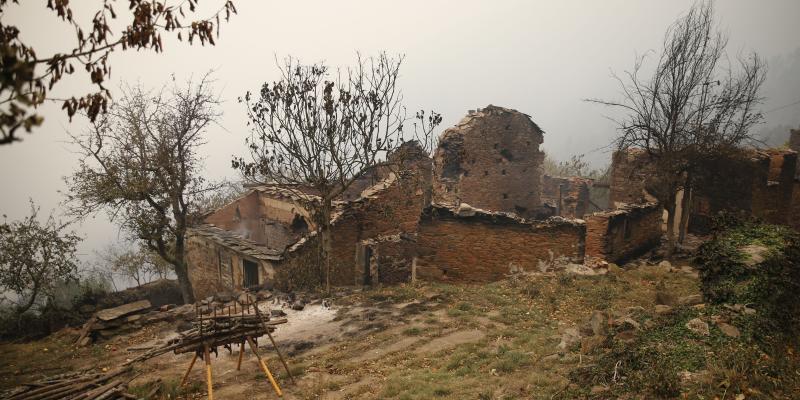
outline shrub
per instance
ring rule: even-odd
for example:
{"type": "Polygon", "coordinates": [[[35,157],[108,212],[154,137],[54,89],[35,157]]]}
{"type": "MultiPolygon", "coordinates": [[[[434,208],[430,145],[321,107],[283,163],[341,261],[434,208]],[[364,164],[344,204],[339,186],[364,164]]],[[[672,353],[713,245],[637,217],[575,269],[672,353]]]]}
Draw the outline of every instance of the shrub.
{"type": "Polygon", "coordinates": [[[796,296],[800,288],[800,234],[786,227],[746,221],[735,224],[728,220],[723,225],[728,229],[717,233],[714,239],[702,245],[699,250],[696,261],[701,274],[701,288],[706,299],[713,304],[729,303],[746,305],[757,310],[756,322],[761,333],[789,333],[797,331],[800,323],[800,297],[796,296]],[[759,246],[767,248],[763,255],[764,261],[757,263],[748,262],[749,257],[742,249],[746,246],[759,246]]]}

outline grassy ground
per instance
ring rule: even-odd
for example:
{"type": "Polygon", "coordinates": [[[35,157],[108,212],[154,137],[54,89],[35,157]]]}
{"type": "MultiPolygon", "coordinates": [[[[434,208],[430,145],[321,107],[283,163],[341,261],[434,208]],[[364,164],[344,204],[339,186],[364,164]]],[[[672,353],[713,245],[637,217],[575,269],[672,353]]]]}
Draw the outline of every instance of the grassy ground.
{"type": "MultiPolygon", "coordinates": [[[[679,308],[671,316],[655,316],[656,291],[667,291],[675,298],[700,293],[697,275],[651,265],[630,265],[601,276],[576,277],[561,274],[524,276],[484,285],[414,284],[365,290],[336,298],[335,303],[339,310],[335,321],[342,337],[292,356],[289,361],[298,379],[298,385],[287,385],[287,378],[272,358],[273,371],[284,385],[285,398],[296,399],[536,399],[681,397],[703,399],[733,399],[743,386],[737,382],[771,377],[736,355],[753,349],[727,337],[712,325],[710,337],[695,337],[683,326],[687,320],[698,316],[707,318],[724,312],[714,307],[679,308]],[[613,316],[633,315],[642,328],[633,339],[619,340],[612,335],[600,350],[582,352],[576,348],[560,351],[558,347],[563,331],[583,324],[595,309],[613,316]],[[621,359],[629,366],[639,365],[648,378],[627,374],[630,384],[619,385],[614,382],[614,367],[621,359]],[[660,371],[667,375],[679,370],[697,378],[683,381],[651,375],[660,371]],[[664,387],[647,383],[665,382],[664,387]]],[[[0,385],[7,387],[41,373],[54,373],[95,363],[112,363],[114,352],[100,344],[75,351],[69,342],[56,336],[30,344],[1,344],[0,385]]],[[[198,374],[186,390],[176,386],[186,359],[167,356],[139,367],[142,374],[134,383],[133,392],[146,394],[155,383],[162,386],[160,398],[203,398],[204,388],[198,374]]],[[[214,380],[218,398],[275,399],[257,368],[235,373],[222,368],[214,380]]],[[[233,362],[235,354],[214,363],[233,362]]],[[[746,324],[733,320],[740,325],[745,336],[746,324]]]]}
{"type": "Polygon", "coordinates": [[[561,275],[538,276],[507,280],[486,285],[456,285],[436,284],[412,285],[374,290],[363,296],[402,302],[430,299],[442,299],[438,302],[425,302],[426,306],[419,313],[407,316],[396,326],[374,333],[354,343],[343,343],[323,353],[302,359],[311,375],[319,373],[321,384],[297,395],[312,399],[332,391],[370,398],[421,399],[440,398],[460,399],[571,398],[581,392],[568,378],[568,372],[593,361],[591,356],[574,353],[558,354],[557,346],[563,329],[580,324],[594,310],[624,312],[631,307],[654,308],[655,286],[660,282],[679,296],[699,293],[696,279],[684,273],[667,272],[657,267],[649,266],[627,271],[619,270],[604,276],[576,277],[561,275]],[[439,339],[453,336],[453,332],[469,332],[475,330],[482,332],[482,336],[473,341],[426,352],[416,351],[439,339]],[[405,337],[414,337],[407,347],[366,362],[352,362],[371,349],[385,348],[405,337]]]}

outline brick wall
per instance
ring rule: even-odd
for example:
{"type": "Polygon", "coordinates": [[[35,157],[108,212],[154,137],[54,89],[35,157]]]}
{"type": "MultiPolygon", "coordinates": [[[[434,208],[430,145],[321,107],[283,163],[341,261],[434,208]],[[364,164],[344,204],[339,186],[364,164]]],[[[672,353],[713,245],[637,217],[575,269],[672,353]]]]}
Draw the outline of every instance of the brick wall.
{"type": "Polygon", "coordinates": [[[596,257],[612,262],[624,262],[643,253],[659,244],[662,234],[661,230],[663,209],[659,204],[640,204],[638,205],[627,205],[617,210],[592,214],[585,216],[586,226],[586,240],[585,249],[587,257],[596,257]]]}
{"type": "Polygon", "coordinates": [[[526,217],[536,215],[541,206],[541,184],[544,153],[538,149],[543,139],[542,131],[528,116],[517,111],[489,105],[484,109],[469,114],[456,126],[448,129],[440,136],[439,145],[434,155],[434,176],[433,189],[435,202],[455,207],[463,202],[477,208],[493,211],[513,212],[526,217]]]}
{"type": "Polygon", "coordinates": [[[561,212],[556,214],[568,218],[582,218],[584,214],[588,212],[589,208],[590,193],[589,189],[592,183],[592,179],[577,177],[552,177],[548,175],[543,175],[542,197],[542,201],[561,212]]]}
{"type": "MultiPolygon", "coordinates": [[[[800,129],[795,130],[791,128],[790,133],[789,143],[788,144],[790,149],[796,152],[800,152],[800,129]]],[[[800,177],[800,164],[796,164],[796,172],[795,177],[800,177]]]]}
{"type": "Polygon", "coordinates": [[[351,206],[355,208],[360,224],[360,238],[364,239],[404,232],[416,232],[421,211],[430,203],[430,167],[429,169],[416,172],[403,172],[396,174],[390,184],[373,195],[363,198],[351,206]]]}
{"type": "Polygon", "coordinates": [[[585,224],[558,218],[535,222],[521,220],[498,214],[477,213],[470,216],[460,216],[448,209],[441,207],[430,207],[422,216],[417,240],[418,246],[417,252],[416,273],[418,279],[466,282],[487,282],[502,279],[513,269],[534,270],[541,261],[549,261],[554,257],[565,256],[577,262],[583,261],[585,224]]]}

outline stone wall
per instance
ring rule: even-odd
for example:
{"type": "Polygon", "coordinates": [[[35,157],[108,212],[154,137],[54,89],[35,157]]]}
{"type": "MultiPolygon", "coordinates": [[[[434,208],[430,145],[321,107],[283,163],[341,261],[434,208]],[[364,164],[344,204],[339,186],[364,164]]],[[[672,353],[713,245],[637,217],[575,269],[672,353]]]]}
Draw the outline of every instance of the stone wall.
{"type": "Polygon", "coordinates": [[[278,191],[267,187],[257,187],[244,196],[226,205],[205,217],[204,222],[234,233],[247,239],[271,248],[282,249],[295,242],[304,234],[308,232],[311,219],[308,211],[297,202],[286,196],[281,196],[278,191]]]}
{"type": "Polygon", "coordinates": [[[622,151],[617,151],[613,153],[612,158],[609,200],[611,208],[614,208],[621,204],[636,204],[648,202],[653,200],[646,190],[647,180],[652,173],[652,169],[648,154],[645,150],[641,149],[632,148],[622,151]]]}
{"type": "Polygon", "coordinates": [[[767,222],[775,224],[788,224],[791,217],[792,194],[794,187],[794,178],[797,161],[797,153],[791,150],[777,149],[769,149],[764,151],[769,158],[769,164],[766,182],[760,181],[753,194],[753,214],[767,222]]]}
{"type": "Polygon", "coordinates": [[[794,203],[795,174],[798,154],[790,150],[768,149],[766,150],[746,150],[712,159],[706,159],[702,167],[706,174],[692,192],[692,211],[689,222],[689,232],[705,233],[709,231],[712,218],[722,211],[757,217],[769,223],[791,225],[794,203]]]}
{"type": "Polygon", "coordinates": [[[394,284],[407,282],[411,281],[413,261],[416,255],[417,244],[415,235],[395,234],[362,241],[357,258],[356,265],[368,265],[370,273],[364,283],[373,284],[377,283],[384,284],[394,284]]]}
{"type": "Polygon", "coordinates": [[[590,210],[590,188],[592,184],[592,179],[577,177],[552,177],[544,174],[543,178],[542,201],[555,210],[555,215],[561,216],[567,218],[581,218],[590,210]]]}
{"type": "Polygon", "coordinates": [[[658,245],[662,234],[661,228],[663,211],[661,205],[651,203],[649,204],[630,204],[613,211],[597,213],[585,216],[586,226],[586,238],[585,249],[587,257],[594,257],[617,263],[623,262],[640,255],[658,245]]]}
{"type": "MultiPolygon", "coordinates": [[[[332,226],[332,263],[331,284],[338,286],[360,285],[370,281],[375,282],[380,279],[380,269],[368,275],[364,260],[359,258],[359,251],[363,251],[363,241],[384,236],[411,234],[417,230],[421,212],[430,201],[430,158],[428,161],[408,169],[389,173],[384,181],[363,191],[359,199],[342,205],[332,226]]],[[[313,287],[320,283],[320,274],[323,270],[317,256],[319,243],[317,236],[312,236],[300,244],[289,249],[285,259],[279,268],[278,276],[279,286],[287,288],[313,287]]],[[[391,249],[392,245],[378,247],[388,255],[402,249],[391,249]]],[[[391,272],[394,277],[400,273],[391,272]]]]}
{"type": "Polygon", "coordinates": [[[243,259],[257,263],[259,267],[259,282],[263,285],[273,284],[275,271],[274,265],[270,262],[247,256],[232,250],[209,239],[198,235],[189,235],[187,242],[187,249],[186,258],[188,266],[189,278],[192,284],[195,297],[199,299],[212,295],[217,292],[234,289],[243,290],[243,259]]]}
{"type": "Polygon", "coordinates": [[[465,203],[481,209],[502,212],[512,212],[525,217],[535,216],[541,207],[542,164],[545,154],[538,149],[543,140],[543,132],[528,116],[517,111],[491,105],[483,109],[469,114],[455,126],[444,131],[439,140],[439,145],[434,155],[434,167],[433,190],[434,202],[452,207],[465,203]]]}
{"type": "MultiPolygon", "coordinates": [[[[788,144],[790,149],[796,152],[800,152],[800,129],[791,129],[790,132],[789,142],[788,144]]],[[[796,170],[795,177],[800,179],[800,163],[796,165],[796,170]]]]}
{"type": "Polygon", "coordinates": [[[260,225],[263,213],[260,203],[260,195],[257,191],[252,191],[247,194],[213,212],[203,220],[207,223],[212,224],[222,229],[233,232],[241,236],[257,242],[262,242],[265,240],[263,230],[260,225]]]}
{"type": "MultiPolygon", "coordinates": [[[[320,235],[312,234],[294,245],[288,248],[281,263],[276,269],[275,286],[284,290],[305,289],[324,285],[326,269],[323,260],[319,258],[320,244],[320,235]]],[[[350,286],[356,284],[355,265],[356,252],[359,241],[359,222],[352,211],[347,211],[334,222],[331,228],[331,286],[350,286]]]]}
{"type": "Polygon", "coordinates": [[[442,206],[432,206],[422,214],[417,241],[416,278],[426,280],[469,282],[487,282],[501,279],[514,270],[533,270],[542,262],[547,262],[556,257],[565,256],[575,262],[583,262],[585,225],[581,222],[567,220],[557,217],[542,221],[527,221],[503,214],[494,213],[454,211],[442,206]]]}

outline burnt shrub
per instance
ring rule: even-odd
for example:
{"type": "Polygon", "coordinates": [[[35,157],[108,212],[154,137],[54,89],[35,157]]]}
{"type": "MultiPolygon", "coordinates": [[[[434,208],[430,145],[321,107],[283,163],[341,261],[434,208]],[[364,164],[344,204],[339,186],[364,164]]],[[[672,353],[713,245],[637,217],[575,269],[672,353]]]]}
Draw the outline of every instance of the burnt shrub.
{"type": "Polygon", "coordinates": [[[717,232],[714,238],[700,247],[696,259],[696,263],[701,275],[701,288],[707,301],[714,304],[744,305],[755,310],[754,325],[756,338],[762,340],[773,334],[790,334],[798,330],[800,322],[800,273],[800,234],[786,227],[747,221],[732,222],[726,220],[725,229],[717,232]]]}

